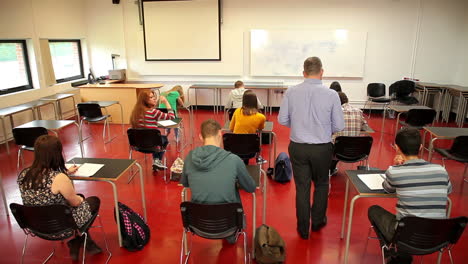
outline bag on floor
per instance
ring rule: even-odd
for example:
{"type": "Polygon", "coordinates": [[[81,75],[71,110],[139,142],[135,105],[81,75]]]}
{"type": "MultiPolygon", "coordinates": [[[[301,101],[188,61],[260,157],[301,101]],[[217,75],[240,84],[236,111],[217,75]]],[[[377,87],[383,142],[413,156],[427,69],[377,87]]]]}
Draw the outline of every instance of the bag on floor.
{"type": "Polygon", "coordinates": [[[150,238],[150,230],[148,226],[141,215],[140,215],[124,204],[119,202],[118,201],[118,205],[120,224],[120,230],[122,237],[123,247],[130,251],[137,251],[142,249],[148,242],[150,238]]]}
{"type": "Polygon", "coordinates": [[[179,156],[173,163],[171,167],[170,168],[170,180],[173,181],[179,181],[182,174],[184,163],[184,162],[179,156]]]}
{"type": "Polygon", "coordinates": [[[288,156],[285,152],[281,152],[278,156],[275,161],[275,168],[274,175],[273,179],[278,182],[283,183],[289,182],[291,180],[292,176],[292,166],[290,160],[288,156]]]}
{"type": "Polygon", "coordinates": [[[273,227],[266,225],[262,225],[256,229],[254,246],[255,248],[255,259],[258,264],[276,264],[283,263],[285,260],[286,251],[285,253],[285,243],[279,234],[273,227]]]}

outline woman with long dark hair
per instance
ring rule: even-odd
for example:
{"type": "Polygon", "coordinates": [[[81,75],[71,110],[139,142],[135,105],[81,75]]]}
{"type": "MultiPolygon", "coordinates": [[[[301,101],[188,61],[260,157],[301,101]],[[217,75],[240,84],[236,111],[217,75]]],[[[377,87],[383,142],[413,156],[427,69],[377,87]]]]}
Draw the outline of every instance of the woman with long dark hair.
{"type": "MultiPolygon", "coordinates": [[[[76,193],[73,184],[68,175],[77,171],[78,167],[74,166],[67,170],[65,166],[64,159],[62,153],[62,144],[56,136],[44,135],[38,138],[34,145],[34,160],[32,166],[23,170],[20,174],[17,180],[24,205],[41,206],[60,204],[65,204],[70,206],[72,211],[73,217],[78,227],[82,227],[91,219],[92,215],[99,211],[100,203],[99,198],[94,196],[86,198],[76,193]]],[[[66,242],[70,250],[70,254],[73,260],[78,260],[80,247],[83,243],[82,237],[76,237],[66,242]]],[[[101,248],[92,240],[88,233],[86,249],[90,254],[96,254],[102,252],[101,248]]]]}

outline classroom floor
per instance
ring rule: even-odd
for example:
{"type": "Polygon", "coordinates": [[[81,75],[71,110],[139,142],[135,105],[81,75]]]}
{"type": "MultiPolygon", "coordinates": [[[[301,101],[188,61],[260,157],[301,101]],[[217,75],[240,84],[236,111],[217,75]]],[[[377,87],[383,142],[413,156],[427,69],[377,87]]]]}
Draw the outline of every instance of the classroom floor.
{"type": "MultiPolygon", "coordinates": [[[[137,153],[133,155],[146,170],[144,178],[147,203],[148,221],[151,231],[151,240],[142,251],[130,252],[123,248],[118,247],[116,226],[113,214],[113,199],[111,185],[101,182],[75,182],[76,190],[88,196],[94,195],[99,196],[102,202],[100,211],[112,255],[110,263],[179,263],[182,227],[179,209],[182,188],[174,182],[165,185],[162,178],[162,172],[152,173],[149,159],[146,168],[142,153],[137,153]]],[[[309,240],[301,240],[296,232],[295,203],[295,192],[294,183],[281,184],[268,180],[267,205],[267,223],[277,229],[286,242],[287,248],[287,263],[343,263],[345,241],[340,238],[341,223],[343,211],[345,180],[344,169],[355,169],[357,165],[339,164],[339,173],[331,178],[331,190],[328,209],[328,224],[321,231],[311,233],[309,240]]],[[[370,240],[366,247],[367,233],[370,225],[367,219],[367,208],[374,204],[378,204],[394,212],[395,199],[361,199],[356,203],[350,249],[349,263],[380,263],[380,247],[376,240],[370,240]]],[[[111,133],[118,136],[111,143],[104,145],[101,137],[102,125],[87,125],[84,129],[84,135],[93,135],[84,143],[85,157],[114,158],[128,158],[128,140],[119,125],[111,125],[111,133]]],[[[193,241],[193,250],[190,263],[243,263],[242,242],[232,246],[221,241],[212,241],[195,237],[193,241]]],[[[24,235],[13,217],[6,215],[4,207],[0,204],[0,263],[18,263],[21,255],[24,235]]],[[[394,152],[390,144],[393,139],[394,119],[386,119],[385,132],[381,138],[381,115],[373,113],[369,123],[376,132],[372,135],[374,140],[370,158],[370,166],[385,169],[392,163],[394,152]]],[[[17,147],[10,141],[11,154],[7,155],[4,145],[0,146],[1,171],[8,203],[22,203],[16,181],[17,174],[16,161],[17,147]]],[[[463,164],[447,160],[446,166],[454,187],[451,197],[453,203],[452,216],[468,215],[468,183],[462,183],[463,164]]],[[[48,263],[71,263],[66,244],[49,242],[38,238],[33,238],[29,241],[24,263],[38,263],[44,260],[55,244],[58,250],[57,255],[48,263]]],[[[120,200],[135,210],[141,212],[139,183],[137,177],[128,185],[124,176],[117,184],[120,200]]],[[[77,143],[77,127],[71,126],[62,130],[59,134],[64,146],[64,154],[67,160],[80,155],[77,143]]],[[[274,129],[278,139],[278,152],[286,152],[289,141],[289,129],[278,124],[276,120],[277,113],[273,113],[268,119],[275,122],[274,129]]],[[[198,132],[200,123],[207,118],[214,118],[221,122],[222,114],[215,116],[212,111],[198,110],[195,114],[195,128],[190,128],[186,121],[186,132],[193,131],[195,135],[195,146],[199,146],[198,132]]],[[[468,253],[468,230],[452,251],[455,263],[465,263],[468,253]]],[[[243,203],[248,219],[252,218],[251,194],[242,193],[243,203]]],[[[261,224],[262,194],[257,190],[257,226],[261,224]]],[[[87,256],[87,263],[104,263],[106,254],[87,256]]],[[[172,140],[167,156],[169,165],[177,157],[174,145],[172,140]]],[[[104,248],[103,238],[99,230],[93,230],[92,237],[104,248]]],[[[424,263],[436,263],[436,254],[424,257],[424,263]]],[[[26,164],[32,164],[33,153],[25,153],[26,164]]],[[[247,226],[249,249],[251,245],[251,220],[247,226]]],[[[268,160],[269,145],[263,145],[263,157],[268,160]]],[[[451,143],[440,140],[439,146],[448,147],[451,143]]],[[[444,254],[442,263],[449,263],[448,255],[444,254]]],[[[433,159],[434,163],[441,163],[440,159],[433,159]]],[[[188,116],[184,112],[183,117],[188,121],[188,116]]],[[[349,195],[356,194],[353,189],[349,195]]],[[[173,140],[173,132],[169,138],[173,140]]]]}

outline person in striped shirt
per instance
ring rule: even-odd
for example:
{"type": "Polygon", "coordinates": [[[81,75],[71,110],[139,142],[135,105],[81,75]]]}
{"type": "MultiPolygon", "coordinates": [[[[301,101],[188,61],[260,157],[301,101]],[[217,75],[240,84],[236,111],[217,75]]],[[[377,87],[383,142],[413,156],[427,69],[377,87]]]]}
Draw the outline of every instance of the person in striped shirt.
{"type": "MultiPolygon", "coordinates": [[[[421,147],[421,139],[419,131],[413,128],[408,128],[399,131],[396,136],[395,140],[397,153],[394,159],[395,165],[388,168],[386,172],[386,178],[383,183],[383,187],[386,192],[392,193],[396,193],[398,199],[396,207],[396,215],[391,213],[377,205],[371,206],[368,211],[368,217],[372,225],[380,231],[387,240],[391,240],[394,234],[398,221],[406,216],[414,216],[428,218],[446,218],[446,213],[447,197],[452,189],[448,174],[444,167],[437,164],[432,164],[418,157],[418,154],[421,147]]],[[[386,252],[387,263],[411,263],[412,257],[403,253],[386,252]]]]}
{"type": "MultiPolygon", "coordinates": [[[[130,121],[132,128],[145,128],[158,129],[157,121],[162,120],[169,120],[175,118],[174,112],[170,104],[164,96],[160,96],[160,102],[165,105],[169,112],[165,113],[155,108],[158,99],[153,91],[147,90],[139,93],[138,98],[131,115],[130,121]]],[[[160,169],[164,169],[168,168],[161,162],[164,154],[164,151],[157,151],[153,153],[153,170],[160,169]]],[[[163,148],[168,144],[167,136],[162,136],[163,148]]]]}

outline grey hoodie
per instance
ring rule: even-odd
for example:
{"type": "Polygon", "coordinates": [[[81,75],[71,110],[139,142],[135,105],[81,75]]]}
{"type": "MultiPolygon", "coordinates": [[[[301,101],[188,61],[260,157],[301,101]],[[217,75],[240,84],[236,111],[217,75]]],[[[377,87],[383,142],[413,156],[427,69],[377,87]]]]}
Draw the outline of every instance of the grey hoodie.
{"type": "Polygon", "coordinates": [[[238,156],[212,145],[207,145],[196,148],[189,153],[185,159],[181,182],[182,186],[191,188],[191,200],[197,203],[212,204],[241,202],[239,194],[236,187],[237,182],[242,189],[248,192],[255,192],[255,182],[249,174],[243,162],[238,156]]]}

